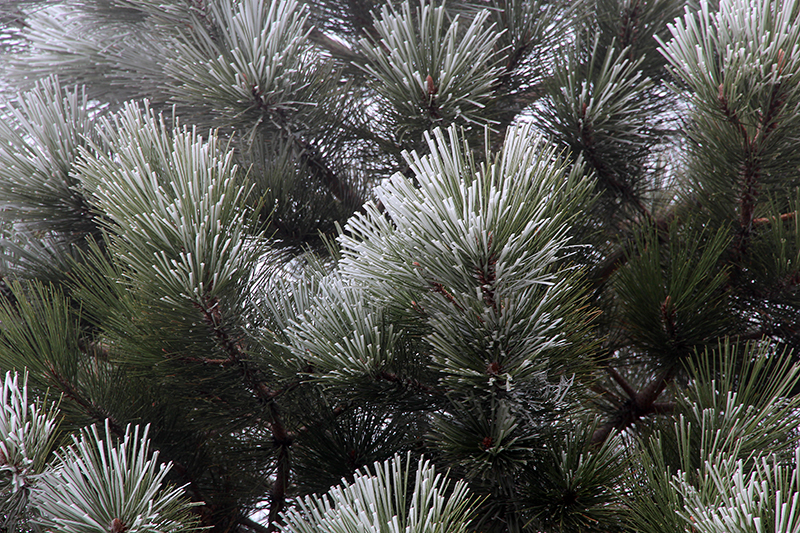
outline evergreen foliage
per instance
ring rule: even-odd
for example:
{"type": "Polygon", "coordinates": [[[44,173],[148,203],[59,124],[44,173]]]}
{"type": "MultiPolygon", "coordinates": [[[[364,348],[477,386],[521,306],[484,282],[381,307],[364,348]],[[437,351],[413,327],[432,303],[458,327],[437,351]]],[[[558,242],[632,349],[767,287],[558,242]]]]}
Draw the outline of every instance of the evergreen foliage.
{"type": "Polygon", "coordinates": [[[9,0],[0,9],[0,368],[7,373],[0,395],[0,531],[121,532],[425,531],[653,533],[799,531],[800,295],[800,4],[795,0],[498,0],[435,2],[351,0],[9,0]]]}
{"type": "Polygon", "coordinates": [[[297,507],[286,514],[286,524],[279,529],[288,533],[311,533],[318,531],[346,532],[354,530],[393,533],[405,532],[424,533],[428,532],[459,533],[466,531],[469,520],[471,499],[465,483],[459,480],[451,490],[448,483],[428,461],[420,461],[417,467],[412,493],[408,495],[410,462],[407,458],[405,467],[396,455],[392,460],[374,464],[374,475],[367,469],[355,474],[353,482],[347,485],[334,487],[321,497],[314,495],[299,502],[297,507]]]}
{"type": "Polygon", "coordinates": [[[100,436],[95,425],[85,429],[79,437],[72,436],[72,444],[54,452],[58,413],[57,407],[28,403],[27,375],[20,386],[18,374],[8,372],[3,383],[3,410],[0,420],[2,438],[3,528],[14,531],[61,531],[66,533],[137,532],[169,532],[176,533],[194,531],[197,520],[189,512],[192,504],[185,499],[183,489],[162,487],[172,464],[158,462],[158,452],[149,454],[148,427],[139,435],[139,428],[126,428],[122,442],[116,443],[106,422],[105,438],[100,436]]]}

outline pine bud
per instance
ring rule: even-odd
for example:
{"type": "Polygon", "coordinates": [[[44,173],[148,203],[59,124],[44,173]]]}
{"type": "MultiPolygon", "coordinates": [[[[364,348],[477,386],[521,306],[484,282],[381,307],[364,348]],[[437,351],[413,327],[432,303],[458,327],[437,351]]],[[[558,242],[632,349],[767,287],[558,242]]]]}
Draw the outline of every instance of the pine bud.
{"type": "Polygon", "coordinates": [[[431,75],[429,74],[426,79],[427,87],[427,91],[429,96],[433,96],[433,95],[437,94],[438,90],[436,86],[434,85],[434,81],[431,75]]]}

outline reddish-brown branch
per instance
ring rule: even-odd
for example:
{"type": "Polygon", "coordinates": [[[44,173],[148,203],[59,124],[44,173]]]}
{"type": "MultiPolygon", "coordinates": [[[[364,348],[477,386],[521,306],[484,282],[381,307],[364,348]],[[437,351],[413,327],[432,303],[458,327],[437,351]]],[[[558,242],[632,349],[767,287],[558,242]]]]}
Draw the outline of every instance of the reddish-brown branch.
{"type": "Polygon", "coordinates": [[[614,192],[634,206],[643,218],[651,222],[655,222],[653,216],[636,195],[634,190],[629,184],[619,181],[613,176],[613,172],[597,153],[595,137],[591,117],[587,115],[588,106],[583,102],[580,114],[581,121],[580,136],[580,140],[582,147],[582,151],[587,161],[595,170],[599,179],[603,182],[606,188],[614,192]]]}
{"type": "Polygon", "coordinates": [[[641,408],[650,408],[654,404],[656,400],[666,388],[674,376],[674,371],[671,369],[665,371],[658,377],[649,383],[637,396],[636,400],[641,408]]]}
{"type": "MultiPolygon", "coordinates": [[[[720,108],[727,121],[732,124],[739,134],[744,152],[744,159],[740,172],[739,213],[739,227],[733,243],[733,248],[738,258],[744,257],[747,253],[751,233],[758,219],[754,216],[761,185],[762,163],[761,149],[768,137],[777,127],[781,109],[786,98],[781,92],[781,81],[773,84],[769,100],[769,105],[765,113],[760,114],[755,134],[751,137],[735,109],[731,109],[727,98],[724,92],[724,84],[720,84],[718,100],[720,108]]],[[[779,70],[781,70],[784,57],[782,49],[779,55],[779,70]]]]}
{"type": "Polygon", "coordinates": [[[318,28],[307,22],[305,28],[308,33],[309,40],[330,52],[335,57],[351,62],[363,62],[365,57],[345,44],[341,40],[331,38],[318,28]]]}
{"type": "Polygon", "coordinates": [[[357,191],[346,181],[329,167],[322,159],[310,143],[293,136],[294,141],[301,149],[301,160],[310,168],[336,199],[345,204],[356,207],[360,207],[363,202],[357,191]]]}
{"type": "Polygon", "coordinates": [[[359,194],[350,184],[328,166],[311,143],[292,131],[285,110],[265,96],[257,85],[247,80],[245,75],[244,80],[244,88],[250,90],[252,97],[251,101],[253,108],[260,112],[270,116],[272,123],[279,129],[283,131],[299,150],[300,160],[305,163],[327,188],[336,199],[348,205],[361,206],[362,202],[359,194]]]}
{"type": "Polygon", "coordinates": [[[276,531],[280,521],[280,515],[285,506],[287,489],[289,484],[291,471],[291,461],[289,451],[295,436],[286,431],[276,403],[271,401],[270,408],[271,422],[270,426],[272,431],[274,445],[277,449],[276,471],[275,480],[270,492],[270,503],[268,531],[276,531]]]}
{"type": "Polygon", "coordinates": [[[636,44],[639,30],[641,5],[638,1],[634,1],[630,6],[623,11],[619,36],[619,44],[621,48],[625,48],[630,47],[628,54],[628,59],[634,61],[634,45],[636,44]]]}
{"type": "Polygon", "coordinates": [[[674,307],[672,305],[671,296],[667,295],[664,301],[661,305],[661,315],[664,331],[669,339],[672,341],[676,338],[677,326],[675,322],[676,314],[674,307]]]}
{"type": "Polygon", "coordinates": [[[636,398],[637,394],[634,388],[621,376],[617,370],[609,366],[610,367],[606,367],[606,371],[610,376],[625,392],[628,396],[632,400],[636,398]]]}
{"type": "Polygon", "coordinates": [[[211,505],[207,503],[201,492],[197,488],[196,483],[193,477],[186,467],[181,463],[174,460],[170,460],[172,467],[172,472],[177,475],[185,487],[184,490],[189,497],[194,502],[199,502],[204,504],[193,508],[193,512],[199,516],[203,526],[213,526],[213,521],[212,517],[213,513],[213,509],[211,505]]]}
{"type": "Polygon", "coordinates": [[[719,87],[718,102],[723,115],[739,134],[745,153],[745,158],[740,173],[739,212],[739,228],[734,241],[734,249],[738,257],[746,255],[749,238],[752,228],[752,224],[758,191],[760,170],[755,161],[754,153],[757,148],[757,139],[751,139],[749,133],[739,117],[735,109],[731,109],[724,91],[724,84],[720,83],[719,87]]]}
{"type": "Polygon", "coordinates": [[[623,409],[615,417],[596,429],[592,437],[592,443],[598,445],[605,441],[614,430],[622,431],[631,426],[643,417],[654,414],[669,412],[671,403],[660,403],[656,401],[673,377],[675,373],[670,369],[662,373],[648,384],[640,393],[633,392],[633,397],[626,402],[623,409]]]}
{"type": "Polygon", "coordinates": [[[450,302],[451,302],[456,309],[463,313],[465,312],[464,308],[459,305],[456,300],[450,292],[445,288],[443,284],[437,281],[433,281],[431,284],[431,291],[441,294],[450,302]]]}
{"type": "Polygon", "coordinates": [[[377,372],[376,378],[407,387],[427,393],[434,393],[435,390],[417,380],[410,378],[403,378],[394,373],[383,371],[377,372]]]}
{"type": "Polygon", "coordinates": [[[594,286],[598,289],[604,285],[616,271],[627,263],[629,255],[629,251],[623,245],[602,262],[597,270],[593,272],[591,277],[594,281],[594,286]]]}
{"type": "Polygon", "coordinates": [[[275,531],[279,522],[279,517],[285,506],[286,494],[290,478],[291,462],[289,450],[295,437],[286,430],[275,399],[282,391],[273,391],[264,380],[260,378],[259,373],[248,364],[246,355],[239,344],[228,331],[224,324],[218,298],[203,299],[198,306],[203,314],[203,321],[211,328],[218,343],[223,351],[228,357],[227,362],[239,365],[244,383],[252,392],[261,404],[268,407],[270,416],[270,427],[274,444],[277,449],[277,457],[275,481],[270,493],[269,530],[275,531]]]}
{"type": "Polygon", "coordinates": [[[52,378],[56,383],[60,392],[67,398],[71,400],[81,407],[88,416],[101,426],[107,421],[111,432],[118,438],[124,438],[125,432],[121,425],[107,412],[86,398],[64,377],[58,372],[52,364],[48,364],[48,369],[52,378]]]}
{"type": "Polygon", "coordinates": [[[658,414],[668,414],[674,412],[676,406],[676,402],[654,402],[652,406],[653,413],[658,414]]]}
{"type": "MultiPolygon", "coordinates": [[[[456,309],[463,313],[465,312],[464,308],[459,305],[455,298],[447,289],[441,282],[434,280],[430,282],[430,291],[440,294],[451,303],[453,304],[456,309]]],[[[411,264],[418,269],[422,269],[421,264],[415,261],[411,264]]],[[[412,306],[416,304],[416,302],[412,302],[412,306]]],[[[420,312],[424,312],[420,306],[420,312]]]]}
{"type": "Polygon", "coordinates": [[[220,308],[220,302],[215,296],[213,298],[204,298],[197,306],[203,316],[203,321],[212,331],[218,344],[228,359],[223,360],[225,365],[235,364],[239,366],[246,386],[254,393],[258,400],[266,404],[276,395],[263,380],[259,378],[258,374],[247,362],[247,357],[239,342],[234,338],[225,326],[220,308]]]}
{"type": "Polygon", "coordinates": [[[749,153],[748,157],[742,166],[741,175],[740,205],[739,228],[734,243],[734,249],[740,258],[746,255],[750,237],[752,232],[755,209],[759,192],[760,169],[749,153]]]}
{"type": "MultiPolygon", "coordinates": [[[[531,41],[523,43],[519,43],[514,50],[508,57],[504,71],[499,77],[497,81],[497,86],[504,87],[508,90],[512,88],[511,84],[514,72],[521,63],[531,49],[531,41]]],[[[541,96],[540,91],[532,91],[536,96],[532,99],[537,99],[541,96]]]]}

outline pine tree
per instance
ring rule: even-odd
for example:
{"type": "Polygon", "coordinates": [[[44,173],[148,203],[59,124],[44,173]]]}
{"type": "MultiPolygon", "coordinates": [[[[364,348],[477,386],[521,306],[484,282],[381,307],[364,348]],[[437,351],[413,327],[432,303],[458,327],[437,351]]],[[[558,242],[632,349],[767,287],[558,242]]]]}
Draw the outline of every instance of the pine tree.
{"type": "Polygon", "coordinates": [[[500,0],[384,3],[361,0],[39,0],[10,0],[0,15],[2,94],[0,147],[0,368],[6,371],[0,416],[0,531],[251,531],[722,532],[800,531],[798,445],[800,317],[800,4],[792,0],[500,0]]]}

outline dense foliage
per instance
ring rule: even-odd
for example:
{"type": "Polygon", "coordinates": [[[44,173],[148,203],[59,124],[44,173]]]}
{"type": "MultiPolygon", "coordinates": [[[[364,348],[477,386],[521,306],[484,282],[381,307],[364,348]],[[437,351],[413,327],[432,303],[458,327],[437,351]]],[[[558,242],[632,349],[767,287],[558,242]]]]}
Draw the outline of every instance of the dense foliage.
{"type": "Polygon", "coordinates": [[[379,531],[384,532],[800,532],[798,354],[800,335],[800,3],[793,0],[485,0],[426,3],[353,0],[84,0],[72,2],[9,0],[0,15],[0,66],[4,83],[0,143],[0,366],[6,372],[0,417],[0,531],[125,532],[379,531]]]}

